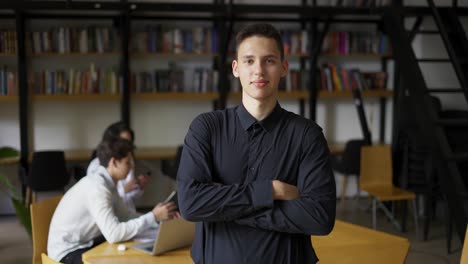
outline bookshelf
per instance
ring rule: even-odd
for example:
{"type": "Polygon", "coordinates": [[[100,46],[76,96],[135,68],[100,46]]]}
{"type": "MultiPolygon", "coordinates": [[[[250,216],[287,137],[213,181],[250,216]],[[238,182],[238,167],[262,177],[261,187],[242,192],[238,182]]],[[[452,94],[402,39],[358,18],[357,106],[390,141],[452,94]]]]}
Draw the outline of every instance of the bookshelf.
{"type": "MultiPolygon", "coordinates": [[[[127,6],[113,3],[103,3],[100,10],[95,10],[93,3],[78,2],[74,1],[70,7],[45,3],[32,7],[28,1],[19,7],[26,12],[22,19],[28,24],[24,29],[26,42],[30,41],[30,32],[47,32],[54,27],[66,27],[70,30],[91,24],[115,29],[120,32],[114,40],[115,49],[98,52],[91,50],[84,52],[66,48],[73,41],[64,42],[61,50],[47,49],[40,52],[33,52],[35,44],[24,47],[28,72],[41,69],[42,64],[55,65],[49,70],[59,70],[68,71],[71,67],[85,70],[90,67],[90,63],[79,65],[82,61],[93,61],[96,68],[102,67],[100,62],[111,61],[115,69],[128,69],[128,78],[122,75],[122,86],[113,96],[107,93],[93,94],[84,93],[72,94],[37,94],[30,90],[26,100],[42,108],[51,105],[65,105],[69,102],[83,103],[83,108],[87,107],[86,102],[120,105],[120,112],[115,110],[121,118],[130,122],[133,127],[143,127],[135,133],[140,136],[148,127],[146,123],[153,119],[154,112],[177,116],[187,111],[175,111],[160,108],[160,106],[173,105],[174,109],[181,109],[197,105],[197,111],[204,111],[202,105],[214,102],[223,107],[229,99],[240,100],[240,92],[229,92],[224,85],[213,85],[212,90],[204,92],[194,92],[182,85],[180,90],[160,92],[141,90],[141,85],[132,84],[132,73],[145,72],[149,73],[159,70],[166,70],[172,61],[183,68],[184,64],[203,64],[206,69],[217,70],[224,66],[226,74],[219,72],[219,80],[230,75],[230,60],[225,58],[232,57],[233,51],[225,48],[225,44],[229,14],[229,10],[235,10],[236,14],[232,21],[255,21],[257,16],[264,21],[268,21],[272,13],[297,15],[299,17],[306,13],[318,23],[308,19],[295,19],[293,28],[297,29],[296,35],[309,35],[314,30],[321,29],[328,15],[334,16],[345,15],[349,21],[371,14],[378,18],[382,10],[363,7],[351,8],[293,5],[286,7],[279,5],[264,5],[260,8],[253,4],[195,4],[150,2],[146,3],[136,3],[136,8],[130,11],[127,6]],[[145,40],[145,29],[161,25],[162,30],[191,30],[195,27],[213,28],[215,20],[226,32],[219,32],[216,49],[202,51],[178,50],[138,49],[134,43],[138,33],[145,40]],[[144,110],[146,116],[138,117],[138,112],[144,110]],[[53,18],[58,9],[63,15],[53,18]],[[126,41],[119,36],[129,36],[126,41]],[[127,12],[125,20],[121,14],[127,12]],[[132,115],[132,120],[124,117],[132,115]],[[68,14],[75,18],[67,19],[68,14]],[[143,10],[159,10],[149,12],[143,10]],[[127,45],[128,49],[121,49],[127,45]]],[[[307,46],[290,43],[291,51],[286,53],[286,58],[298,65],[294,68],[312,72],[319,64],[317,60],[315,66],[305,65],[316,56],[320,59],[370,61],[391,59],[391,52],[369,52],[355,51],[344,53],[315,51],[307,46]]],[[[352,99],[351,93],[346,91],[316,92],[320,87],[313,86],[297,85],[296,89],[279,92],[280,100],[298,101],[303,110],[306,106],[314,108],[312,93],[317,95],[317,99],[329,102],[352,99]]],[[[369,90],[361,92],[364,98],[372,98],[387,99],[393,96],[392,91],[369,90]]],[[[173,124],[158,118],[158,129],[162,129],[173,124]]],[[[32,114],[21,117],[25,123],[31,123],[32,114]]],[[[19,101],[19,97],[4,97],[3,101],[19,101]]],[[[0,53],[0,59],[10,57],[17,59],[14,55],[0,53]]],[[[282,16],[271,18],[282,23],[282,16]]],[[[22,141],[29,142],[28,137],[22,137],[22,141]]],[[[54,34],[63,34],[56,30],[54,34]]],[[[289,17],[283,20],[290,22],[289,17]]],[[[41,33],[47,35],[51,33],[41,33]]]]}
{"type": "Polygon", "coordinates": [[[96,94],[86,94],[70,95],[66,95],[58,94],[56,95],[33,95],[32,97],[32,101],[35,102],[74,102],[101,101],[114,101],[116,102],[122,99],[120,95],[96,94]]]}

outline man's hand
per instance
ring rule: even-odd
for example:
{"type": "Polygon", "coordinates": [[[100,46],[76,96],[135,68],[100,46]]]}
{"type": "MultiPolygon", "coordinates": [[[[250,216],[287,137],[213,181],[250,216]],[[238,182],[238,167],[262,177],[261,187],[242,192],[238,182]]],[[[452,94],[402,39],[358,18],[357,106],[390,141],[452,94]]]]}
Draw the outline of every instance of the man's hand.
{"type": "Polygon", "coordinates": [[[299,192],[297,187],[277,180],[273,180],[272,182],[273,190],[273,199],[276,200],[293,200],[298,198],[299,196],[299,192]]]}
{"type": "Polygon", "coordinates": [[[137,181],[140,189],[144,189],[148,184],[150,179],[150,177],[142,174],[138,176],[137,181]]]}
{"type": "Polygon", "coordinates": [[[177,210],[177,206],[172,202],[168,202],[166,203],[159,203],[153,208],[152,212],[154,216],[156,221],[162,221],[169,220],[180,217],[180,215],[177,210]]]}
{"type": "Polygon", "coordinates": [[[127,182],[124,185],[124,189],[125,193],[127,193],[136,189],[140,188],[136,178],[135,177],[131,177],[131,179],[127,182]]]}

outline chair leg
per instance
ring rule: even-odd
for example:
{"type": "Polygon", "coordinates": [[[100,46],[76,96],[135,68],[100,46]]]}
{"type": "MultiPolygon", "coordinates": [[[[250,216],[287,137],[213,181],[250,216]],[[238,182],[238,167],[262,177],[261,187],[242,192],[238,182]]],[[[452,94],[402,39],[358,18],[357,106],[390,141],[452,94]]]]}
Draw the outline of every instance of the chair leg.
{"type": "Polygon", "coordinates": [[[413,212],[415,227],[416,231],[416,235],[417,239],[421,239],[419,233],[418,215],[417,204],[417,203],[416,199],[413,199],[412,203],[413,205],[413,212]]]}
{"type": "Polygon", "coordinates": [[[345,199],[347,186],[347,182],[348,176],[346,175],[344,175],[342,185],[341,195],[340,200],[340,208],[343,209],[345,204],[345,199]]]}
{"type": "Polygon", "coordinates": [[[431,221],[432,215],[432,209],[431,207],[433,206],[432,195],[428,193],[426,193],[424,198],[424,220],[423,241],[427,241],[428,237],[429,227],[431,221]]]}
{"type": "Polygon", "coordinates": [[[376,217],[377,209],[377,200],[374,198],[372,198],[372,221],[373,229],[377,229],[377,221],[376,217]]]}
{"type": "Polygon", "coordinates": [[[451,249],[452,231],[452,219],[450,209],[448,208],[448,204],[446,204],[446,231],[447,249],[447,254],[449,254],[451,253],[451,249]]]}

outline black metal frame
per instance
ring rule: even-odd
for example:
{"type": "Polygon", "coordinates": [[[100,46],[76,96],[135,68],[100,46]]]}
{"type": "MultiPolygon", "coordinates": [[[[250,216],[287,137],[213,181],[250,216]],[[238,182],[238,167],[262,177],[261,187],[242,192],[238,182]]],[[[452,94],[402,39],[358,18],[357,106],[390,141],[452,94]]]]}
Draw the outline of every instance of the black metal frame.
{"type": "MultiPolygon", "coordinates": [[[[317,86],[316,67],[322,42],[330,23],[381,23],[380,18],[390,10],[397,16],[414,16],[418,17],[431,14],[431,10],[426,7],[403,7],[400,0],[396,1],[393,7],[360,8],[316,6],[315,0],[310,4],[305,0],[299,6],[283,5],[255,5],[233,4],[232,0],[226,5],[224,0],[215,0],[209,4],[179,3],[145,3],[121,1],[108,2],[54,1],[29,1],[8,0],[0,2],[0,10],[14,10],[15,15],[0,13],[0,17],[15,17],[17,24],[18,46],[19,101],[20,123],[21,157],[21,166],[27,169],[27,161],[29,150],[28,141],[28,92],[26,80],[27,67],[25,50],[24,21],[29,18],[52,18],[101,19],[119,18],[123,36],[129,36],[130,26],[130,20],[147,19],[176,19],[216,21],[222,29],[227,28],[229,33],[220,35],[221,53],[215,64],[219,67],[220,77],[220,83],[228,83],[226,76],[227,45],[234,21],[282,21],[299,22],[310,25],[308,32],[310,39],[317,39],[314,46],[310,45],[310,57],[308,61],[310,66],[309,118],[315,120],[318,90],[317,86]],[[292,17],[277,18],[269,17],[270,14],[288,14],[292,17]],[[325,23],[325,30],[318,32],[318,23],[325,23]],[[187,16],[179,14],[184,13],[199,14],[199,16],[187,16]],[[79,14],[83,11],[94,11],[87,14],[79,14]],[[359,16],[346,19],[346,15],[359,16]],[[375,17],[363,18],[370,15],[375,17]],[[256,15],[251,17],[245,15],[256,15]]],[[[128,40],[122,37],[122,55],[121,62],[123,71],[124,83],[123,95],[121,105],[121,119],[130,124],[129,60],[128,47],[128,40]]],[[[220,98],[213,108],[221,109],[226,106],[228,88],[224,86],[220,91],[220,98]]],[[[380,141],[384,141],[385,111],[386,99],[380,99],[381,111],[381,125],[380,141]]],[[[399,83],[398,76],[400,72],[396,63],[395,80],[395,99],[400,93],[397,88],[399,83]]],[[[463,16],[468,16],[468,8],[457,8],[456,13],[463,16]]],[[[304,114],[305,101],[300,101],[301,114],[304,114]]],[[[410,34],[415,35],[416,25],[410,34]]],[[[395,112],[397,102],[394,99],[395,112]]],[[[386,64],[386,60],[381,63],[386,64]]]]}

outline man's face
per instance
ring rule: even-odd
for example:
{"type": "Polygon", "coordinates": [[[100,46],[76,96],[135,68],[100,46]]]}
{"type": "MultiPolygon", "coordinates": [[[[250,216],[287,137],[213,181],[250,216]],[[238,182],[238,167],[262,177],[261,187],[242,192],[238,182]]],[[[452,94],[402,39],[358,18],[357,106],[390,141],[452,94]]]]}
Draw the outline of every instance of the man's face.
{"type": "Polygon", "coordinates": [[[256,36],[252,36],[242,41],[238,48],[237,59],[233,61],[232,66],[234,76],[239,78],[243,89],[243,96],[247,96],[260,101],[264,101],[273,98],[276,100],[277,91],[280,78],[286,76],[289,64],[285,61],[281,61],[279,49],[274,39],[256,36]]]}
{"type": "Polygon", "coordinates": [[[131,153],[128,153],[127,156],[119,160],[115,159],[113,159],[114,161],[114,169],[115,175],[117,178],[117,180],[120,180],[125,179],[128,174],[133,167],[133,158],[131,153]]]}

